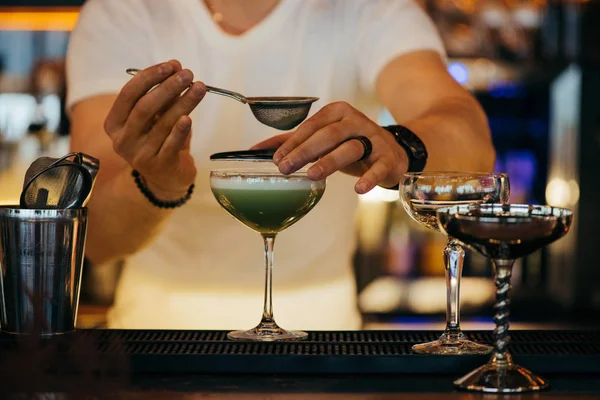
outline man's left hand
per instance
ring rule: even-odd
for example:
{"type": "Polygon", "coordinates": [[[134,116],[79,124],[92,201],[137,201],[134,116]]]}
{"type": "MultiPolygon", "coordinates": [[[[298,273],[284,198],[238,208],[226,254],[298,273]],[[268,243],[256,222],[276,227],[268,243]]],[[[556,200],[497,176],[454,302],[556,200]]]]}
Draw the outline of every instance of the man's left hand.
{"type": "Polygon", "coordinates": [[[355,191],[359,194],[367,193],[376,186],[391,187],[396,186],[408,168],[408,159],[404,150],[396,141],[392,134],[378,125],[346,102],[338,102],[327,105],[292,132],[278,135],[257,144],[252,149],[261,149],[278,148],[273,159],[282,174],[290,174],[313,162],[307,172],[310,180],[319,180],[329,176],[338,170],[360,178],[355,185],[355,191]],[[359,140],[352,140],[358,137],[365,137],[372,144],[372,152],[365,157],[366,146],[359,140]]]}

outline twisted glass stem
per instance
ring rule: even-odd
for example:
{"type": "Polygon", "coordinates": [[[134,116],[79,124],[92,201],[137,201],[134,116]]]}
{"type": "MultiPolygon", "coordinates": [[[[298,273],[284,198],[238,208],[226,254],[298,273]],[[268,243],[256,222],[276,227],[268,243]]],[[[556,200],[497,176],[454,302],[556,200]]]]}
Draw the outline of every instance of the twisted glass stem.
{"type": "Polygon", "coordinates": [[[514,264],[514,260],[493,260],[495,272],[496,297],[494,321],[496,325],[494,332],[494,353],[491,361],[500,367],[510,365],[512,361],[508,348],[510,337],[508,333],[509,327],[508,318],[510,314],[509,308],[510,304],[509,294],[511,287],[511,283],[512,269],[514,264]]]}

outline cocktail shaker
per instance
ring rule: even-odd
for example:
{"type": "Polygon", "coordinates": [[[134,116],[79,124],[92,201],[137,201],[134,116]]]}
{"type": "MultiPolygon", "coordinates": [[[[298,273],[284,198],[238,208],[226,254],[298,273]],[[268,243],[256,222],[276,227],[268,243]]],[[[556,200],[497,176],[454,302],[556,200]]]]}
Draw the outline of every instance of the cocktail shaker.
{"type": "Polygon", "coordinates": [[[87,209],[22,209],[18,207],[0,207],[0,322],[2,332],[16,334],[54,335],[67,333],[74,330],[78,307],[87,225],[87,209]]]}

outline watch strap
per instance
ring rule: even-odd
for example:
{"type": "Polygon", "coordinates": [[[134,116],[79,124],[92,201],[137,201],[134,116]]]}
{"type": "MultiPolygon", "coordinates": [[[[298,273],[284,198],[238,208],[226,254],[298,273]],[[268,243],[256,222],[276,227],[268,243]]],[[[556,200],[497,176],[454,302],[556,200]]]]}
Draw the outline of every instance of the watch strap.
{"type": "MultiPolygon", "coordinates": [[[[389,132],[394,135],[396,141],[406,152],[408,159],[408,168],[407,172],[422,172],[425,168],[428,157],[427,150],[422,140],[413,132],[409,129],[401,125],[392,125],[383,127],[385,129],[389,132]]],[[[394,187],[387,189],[395,190],[399,190],[399,184],[394,187]]]]}

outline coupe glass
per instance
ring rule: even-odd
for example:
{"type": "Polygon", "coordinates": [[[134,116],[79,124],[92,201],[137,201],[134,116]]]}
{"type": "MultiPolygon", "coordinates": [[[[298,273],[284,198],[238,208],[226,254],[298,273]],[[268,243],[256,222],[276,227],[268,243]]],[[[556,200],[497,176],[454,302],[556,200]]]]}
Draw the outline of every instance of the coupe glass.
{"type": "Polygon", "coordinates": [[[460,388],[474,391],[500,393],[508,393],[541,390],[549,386],[547,381],[528,370],[515,364],[507,348],[510,339],[508,335],[509,297],[510,283],[513,265],[516,259],[523,257],[557,240],[567,234],[571,225],[573,216],[572,211],[567,209],[543,206],[497,204],[462,205],[439,209],[437,213],[440,228],[449,235],[459,240],[491,260],[494,266],[496,291],[494,343],[494,351],[488,363],[454,382],[460,388]]]}
{"type": "Polygon", "coordinates": [[[273,316],[272,292],[273,248],[277,234],[303,218],[319,201],[323,195],[326,187],[326,180],[312,181],[307,177],[306,169],[287,176],[280,173],[272,162],[238,161],[219,161],[223,168],[213,168],[210,174],[211,189],[219,204],[233,217],[262,236],[265,250],[265,279],[264,306],[260,322],[255,328],[245,331],[235,331],[228,334],[231,340],[268,341],[299,340],[307,338],[307,333],[299,331],[287,331],[278,326],[273,316]]]}
{"type": "MultiPolygon", "coordinates": [[[[432,230],[440,232],[435,211],[440,208],[460,204],[505,203],[509,200],[510,188],[508,175],[499,173],[445,172],[422,172],[405,174],[401,187],[401,201],[408,214],[420,224],[432,230]]],[[[413,346],[413,352],[424,354],[446,354],[450,355],[467,354],[486,354],[491,352],[491,347],[468,340],[460,328],[460,282],[465,252],[460,243],[450,235],[444,253],[445,271],[447,292],[446,329],[438,340],[413,346]]]]}

